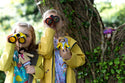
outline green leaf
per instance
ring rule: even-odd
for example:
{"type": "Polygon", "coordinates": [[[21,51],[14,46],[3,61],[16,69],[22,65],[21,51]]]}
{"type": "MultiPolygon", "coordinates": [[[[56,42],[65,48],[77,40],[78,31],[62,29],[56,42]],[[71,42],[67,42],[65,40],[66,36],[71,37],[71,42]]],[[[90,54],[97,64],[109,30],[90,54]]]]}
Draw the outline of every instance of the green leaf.
{"type": "Polygon", "coordinates": [[[106,71],[107,70],[102,70],[102,73],[105,73],[106,71]]]}
{"type": "Polygon", "coordinates": [[[121,70],[120,68],[120,70],[116,70],[117,73],[120,74],[121,70]]]}
{"type": "Polygon", "coordinates": [[[123,71],[123,74],[125,74],[125,71],[123,71]]]}
{"type": "Polygon", "coordinates": [[[78,79],[82,78],[80,77],[82,76],[78,76],[78,79]]]}
{"type": "Polygon", "coordinates": [[[87,79],[86,78],[85,83],[89,83],[91,82],[87,79]]]}
{"type": "Polygon", "coordinates": [[[121,55],[123,56],[122,60],[125,60],[125,54],[121,55]]]}
{"type": "Polygon", "coordinates": [[[118,80],[118,83],[123,83],[122,80],[118,80]]]}
{"type": "Polygon", "coordinates": [[[97,83],[97,80],[94,80],[94,83],[97,83]]]}
{"type": "Polygon", "coordinates": [[[97,49],[94,49],[94,53],[98,53],[97,49]]]}
{"type": "Polygon", "coordinates": [[[114,62],[109,62],[109,65],[112,65],[113,63],[114,62]]]}
{"type": "Polygon", "coordinates": [[[115,64],[118,65],[120,63],[119,58],[116,58],[114,61],[115,64]]]}
{"type": "Polygon", "coordinates": [[[87,51],[84,53],[88,55],[91,53],[87,51]]]}
{"type": "Polygon", "coordinates": [[[99,50],[100,48],[98,45],[97,49],[99,50]]]}
{"type": "Polygon", "coordinates": [[[116,72],[112,69],[111,68],[111,73],[114,74],[116,72]]]}
{"type": "Polygon", "coordinates": [[[121,79],[120,78],[119,74],[116,75],[117,79],[121,79]]]}
{"type": "Polygon", "coordinates": [[[107,81],[109,77],[107,76],[105,78],[107,81]]]}
{"type": "Polygon", "coordinates": [[[84,76],[87,76],[88,74],[89,73],[85,73],[84,76]]]}

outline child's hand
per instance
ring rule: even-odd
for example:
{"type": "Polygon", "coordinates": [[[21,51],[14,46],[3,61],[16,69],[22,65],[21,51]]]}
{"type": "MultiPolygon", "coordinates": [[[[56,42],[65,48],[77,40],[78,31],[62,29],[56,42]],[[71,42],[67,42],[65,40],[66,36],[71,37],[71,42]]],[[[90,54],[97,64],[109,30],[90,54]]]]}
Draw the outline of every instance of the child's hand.
{"type": "Polygon", "coordinates": [[[71,58],[71,53],[69,49],[68,48],[60,50],[60,55],[63,59],[68,60],[71,58]]]}
{"type": "Polygon", "coordinates": [[[26,69],[26,73],[32,74],[35,73],[35,67],[30,65],[26,65],[25,67],[26,69]]]}
{"type": "Polygon", "coordinates": [[[50,25],[49,25],[45,23],[45,27],[47,27],[51,28],[55,30],[56,28],[54,24],[50,25]]]}
{"type": "Polygon", "coordinates": [[[14,34],[9,34],[11,35],[8,35],[6,39],[7,41],[8,43],[9,41],[9,37],[10,37],[14,34]]]}

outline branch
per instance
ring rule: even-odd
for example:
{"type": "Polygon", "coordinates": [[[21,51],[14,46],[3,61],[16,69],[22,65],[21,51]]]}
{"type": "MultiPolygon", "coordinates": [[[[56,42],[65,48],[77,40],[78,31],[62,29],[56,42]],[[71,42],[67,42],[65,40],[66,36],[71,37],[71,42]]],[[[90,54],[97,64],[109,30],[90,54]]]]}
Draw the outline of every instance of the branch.
{"type": "Polygon", "coordinates": [[[92,16],[89,21],[90,24],[89,29],[89,42],[91,53],[92,51],[92,41],[91,30],[91,26],[92,16]]]}
{"type": "Polygon", "coordinates": [[[112,37],[111,41],[112,45],[112,49],[114,49],[115,46],[114,43],[115,40],[121,41],[119,40],[124,39],[124,30],[123,28],[125,27],[125,23],[117,27],[116,31],[114,31],[112,37]],[[116,39],[117,36],[119,39],[116,39]],[[123,30],[119,30],[122,29],[123,29],[123,30]],[[120,33],[120,31],[121,31],[121,32],[120,33]],[[123,33],[123,34],[122,35],[122,33],[123,33]],[[121,36],[123,37],[120,37],[121,36]]]}
{"type": "Polygon", "coordinates": [[[42,2],[41,0],[35,0],[37,6],[41,14],[42,14],[41,7],[40,6],[42,2]]]}

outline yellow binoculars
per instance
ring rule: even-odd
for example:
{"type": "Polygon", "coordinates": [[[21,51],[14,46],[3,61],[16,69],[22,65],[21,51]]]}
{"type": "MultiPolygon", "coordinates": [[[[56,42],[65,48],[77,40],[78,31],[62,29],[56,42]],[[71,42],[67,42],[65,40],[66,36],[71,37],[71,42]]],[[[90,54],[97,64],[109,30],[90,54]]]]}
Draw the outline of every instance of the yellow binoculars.
{"type": "Polygon", "coordinates": [[[20,32],[18,33],[16,33],[8,37],[8,40],[10,43],[14,43],[18,40],[19,43],[24,44],[26,41],[26,35],[20,32]]]}

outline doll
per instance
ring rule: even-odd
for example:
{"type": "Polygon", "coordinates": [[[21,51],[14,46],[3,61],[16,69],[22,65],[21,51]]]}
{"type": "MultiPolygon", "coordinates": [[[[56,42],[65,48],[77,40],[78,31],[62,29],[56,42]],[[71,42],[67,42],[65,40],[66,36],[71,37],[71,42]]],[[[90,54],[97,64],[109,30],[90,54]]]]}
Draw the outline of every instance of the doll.
{"type": "Polygon", "coordinates": [[[102,32],[105,34],[105,38],[110,39],[112,35],[112,32],[116,30],[111,27],[105,27],[104,31],[102,32]]]}
{"type": "Polygon", "coordinates": [[[68,46],[68,41],[67,43],[64,37],[60,37],[58,40],[57,47],[55,48],[63,50],[62,49],[70,48],[69,44],[68,46]]]}
{"type": "Polygon", "coordinates": [[[19,54],[19,63],[23,64],[23,66],[30,65],[32,63],[30,62],[30,58],[29,57],[34,57],[35,56],[26,52],[23,52],[22,54],[19,54]],[[28,57],[28,56],[30,56],[28,57]]]}

